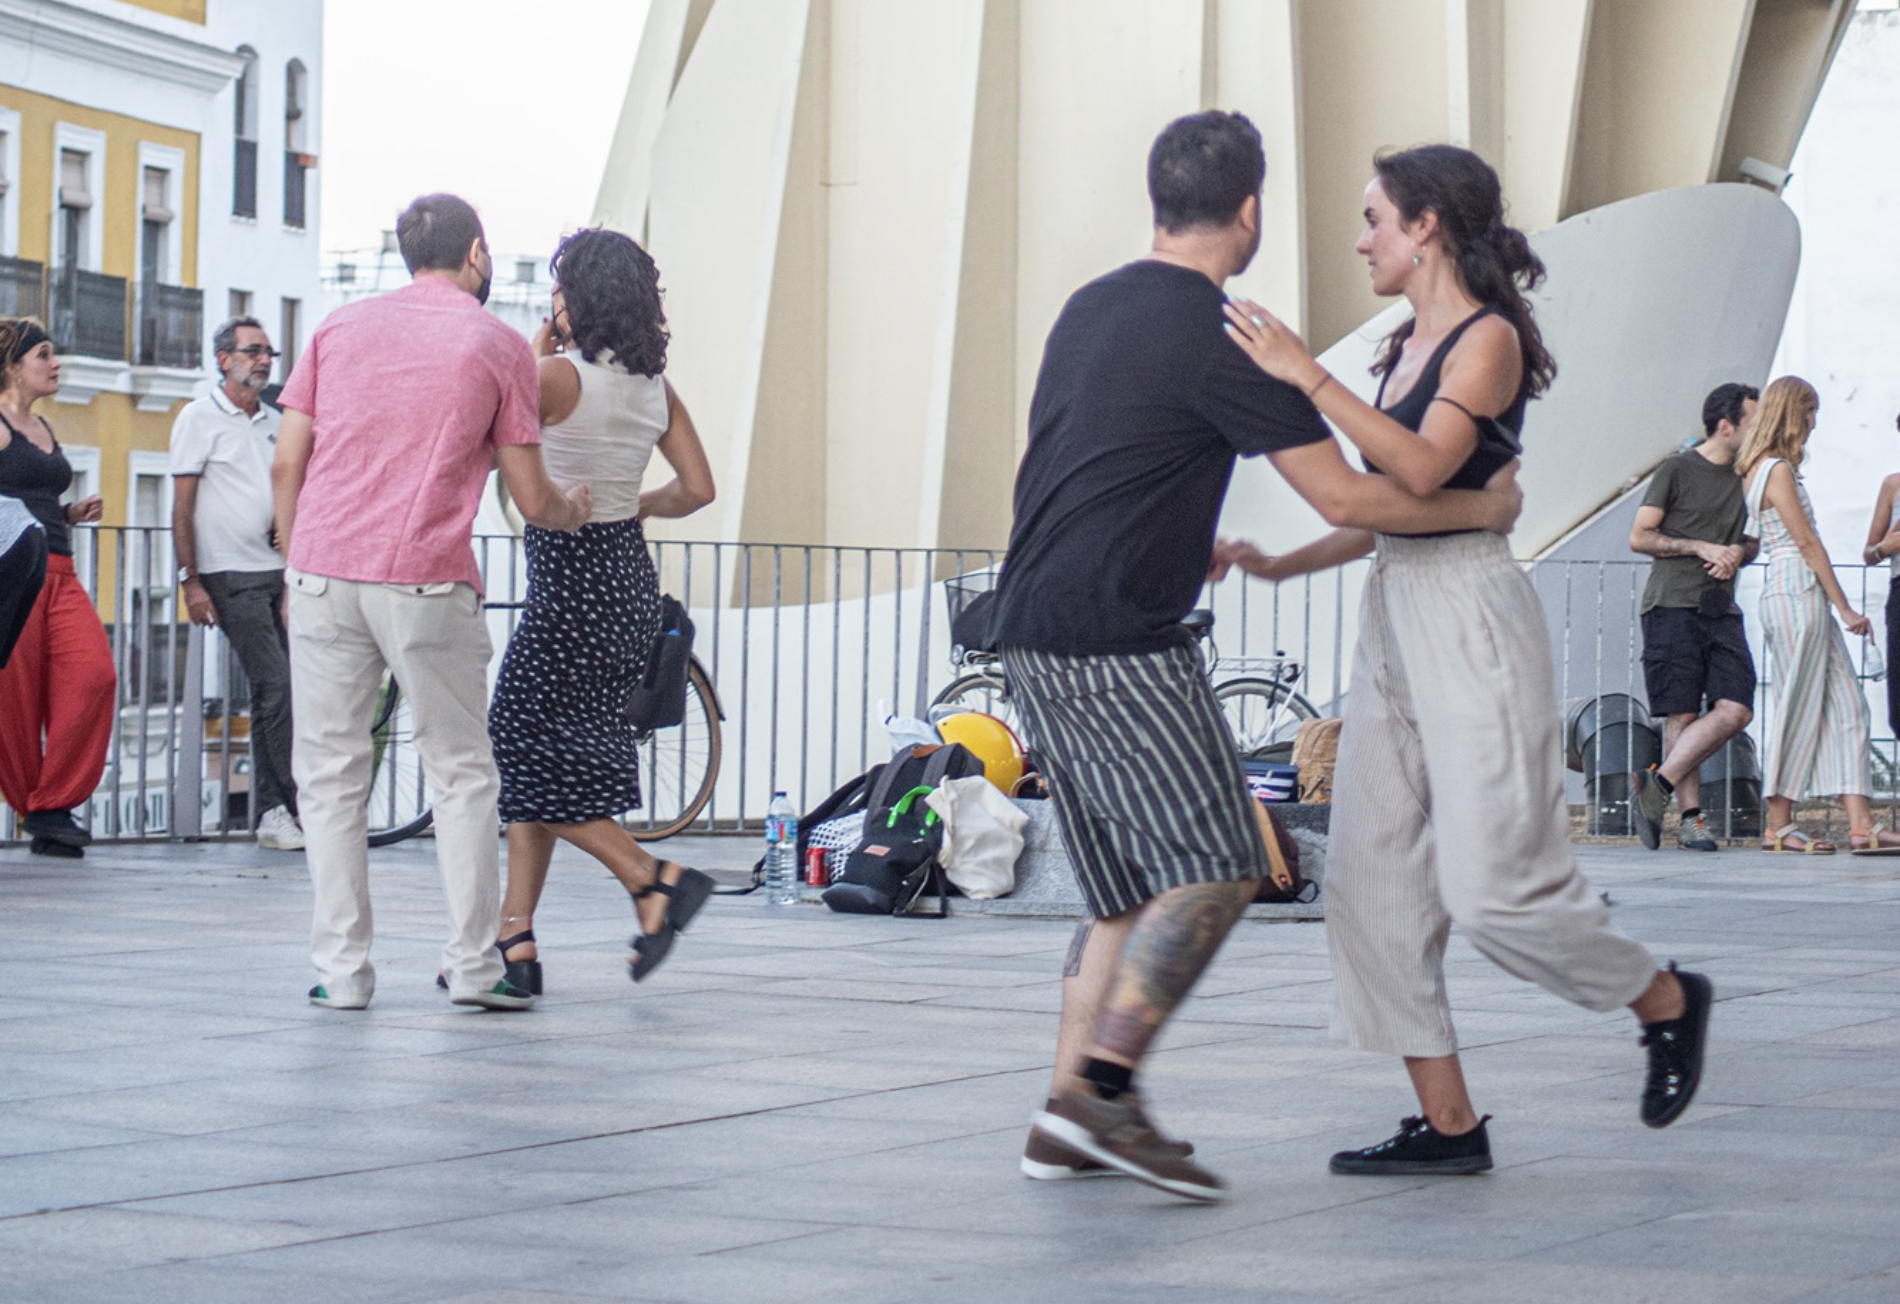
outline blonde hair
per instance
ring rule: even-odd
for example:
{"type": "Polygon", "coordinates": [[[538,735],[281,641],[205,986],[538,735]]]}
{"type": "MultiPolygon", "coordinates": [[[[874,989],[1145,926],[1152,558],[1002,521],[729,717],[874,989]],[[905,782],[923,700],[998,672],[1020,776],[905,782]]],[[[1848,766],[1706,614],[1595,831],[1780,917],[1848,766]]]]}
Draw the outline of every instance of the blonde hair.
{"type": "Polygon", "coordinates": [[[1737,474],[1746,477],[1758,463],[1767,458],[1778,457],[1788,462],[1791,468],[1799,468],[1805,457],[1805,447],[1813,430],[1819,405],[1818,394],[1810,384],[1797,376],[1790,375],[1775,379],[1763,390],[1755,416],[1744,434],[1735,462],[1737,474]]]}

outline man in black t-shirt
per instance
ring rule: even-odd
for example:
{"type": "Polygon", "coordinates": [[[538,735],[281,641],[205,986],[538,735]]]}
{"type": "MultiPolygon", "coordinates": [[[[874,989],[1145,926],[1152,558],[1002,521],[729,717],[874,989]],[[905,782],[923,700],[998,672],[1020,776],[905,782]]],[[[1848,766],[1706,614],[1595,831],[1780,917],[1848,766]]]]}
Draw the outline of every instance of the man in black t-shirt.
{"type": "Polygon", "coordinates": [[[1681,799],[1680,846],[1710,853],[1718,849],[1699,808],[1699,766],[1751,722],[1757,676],[1744,631],[1742,613],[1733,600],[1734,574],[1754,557],[1759,540],[1746,537],[1743,483],[1733,467],[1744,427],[1754,413],[1758,390],[1729,382],[1708,394],[1702,411],[1706,437],[1703,443],[1666,461],[1655,472],[1633,524],[1630,549],[1655,558],[1639,605],[1644,645],[1642,657],[1650,714],[1666,716],[1663,761],[1633,777],[1632,822],[1646,847],[1657,849],[1670,796],[1681,799]]]}
{"type": "Polygon", "coordinates": [[[1224,1184],[1191,1160],[1192,1147],[1160,1136],[1145,1116],[1132,1079],[1154,1036],[1193,985],[1269,870],[1235,745],[1187,632],[1179,626],[1214,569],[1214,529],[1237,455],[1262,455],[1333,524],[1411,533],[1452,528],[1509,530],[1521,498],[1514,484],[1416,499],[1385,478],[1352,471],[1305,395],[1265,375],[1226,337],[1222,287],[1258,250],[1264,160],[1257,131],[1242,115],[1208,111],[1174,121],[1155,142],[1148,165],[1156,231],[1150,256],[1093,281],[1070,297],[1049,336],[1031,408],[1029,444],[1016,481],[1014,525],[995,600],[995,629],[1012,695],[1053,796],[1065,843],[1093,918],[1079,928],[1066,965],[1055,1085],[1030,1134],[1021,1168],[1030,1177],[1067,1177],[1109,1166],[1189,1199],[1219,1199],[1224,1184]]]}

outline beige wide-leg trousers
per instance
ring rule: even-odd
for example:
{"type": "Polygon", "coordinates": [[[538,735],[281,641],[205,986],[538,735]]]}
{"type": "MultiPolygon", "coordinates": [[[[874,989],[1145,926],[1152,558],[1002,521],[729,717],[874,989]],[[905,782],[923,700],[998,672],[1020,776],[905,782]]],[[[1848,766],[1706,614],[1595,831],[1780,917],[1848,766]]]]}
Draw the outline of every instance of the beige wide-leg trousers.
{"type": "Polygon", "coordinates": [[[321,983],[333,996],[373,994],[372,911],[369,891],[366,802],[374,757],[370,728],[383,669],[392,670],[414,715],[415,739],[434,804],[436,848],[450,926],[440,962],[453,998],[492,989],[505,972],[495,944],[500,922],[498,781],[486,725],[487,669],[492,649],[478,594],[470,584],[381,585],[311,575],[287,570],[294,731],[293,762],[314,896],[312,958],[321,983]]]}
{"type": "Polygon", "coordinates": [[[1324,890],[1336,995],[1333,1033],[1358,1048],[1414,1057],[1448,1056],[1458,1048],[1442,970],[1449,929],[1454,922],[1480,952],[1508,972],[1589,1009],[1607,1011],[1635,1000],[1657,969],[1647,950],[1611,926],[1608,908],[1582,876],[1571,849],[1548,633],[1535,593],[1499,535],[1470,534],[1426,539],[1383,537],[1364,595],[1358,644],[1338,756],[1324,890]]]}

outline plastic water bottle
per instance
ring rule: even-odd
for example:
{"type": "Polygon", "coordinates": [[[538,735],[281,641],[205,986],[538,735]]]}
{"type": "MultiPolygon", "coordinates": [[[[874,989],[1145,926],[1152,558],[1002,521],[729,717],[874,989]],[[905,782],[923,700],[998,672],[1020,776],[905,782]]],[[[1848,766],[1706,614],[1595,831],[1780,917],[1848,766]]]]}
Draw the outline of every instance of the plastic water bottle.
{"type": "Polygon", "coordinates": [[[768,905],[795,905],[798,900],[798,871],[797,858],[798,827],[797,814],[784,791],[774,793],[765,821],[766,855],[765,887],[768,905]]]}

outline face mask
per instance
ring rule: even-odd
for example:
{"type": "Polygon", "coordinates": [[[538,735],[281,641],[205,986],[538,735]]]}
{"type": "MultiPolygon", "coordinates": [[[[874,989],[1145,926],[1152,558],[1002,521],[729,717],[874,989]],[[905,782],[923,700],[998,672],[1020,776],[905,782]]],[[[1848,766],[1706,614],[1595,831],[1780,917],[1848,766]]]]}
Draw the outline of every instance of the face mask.
{"type": "Polygon", "coordinates": [[[483,278],[475,293],[478,304],[485,305],[488,300],[491,288],[492,274],[483,278]]]}

